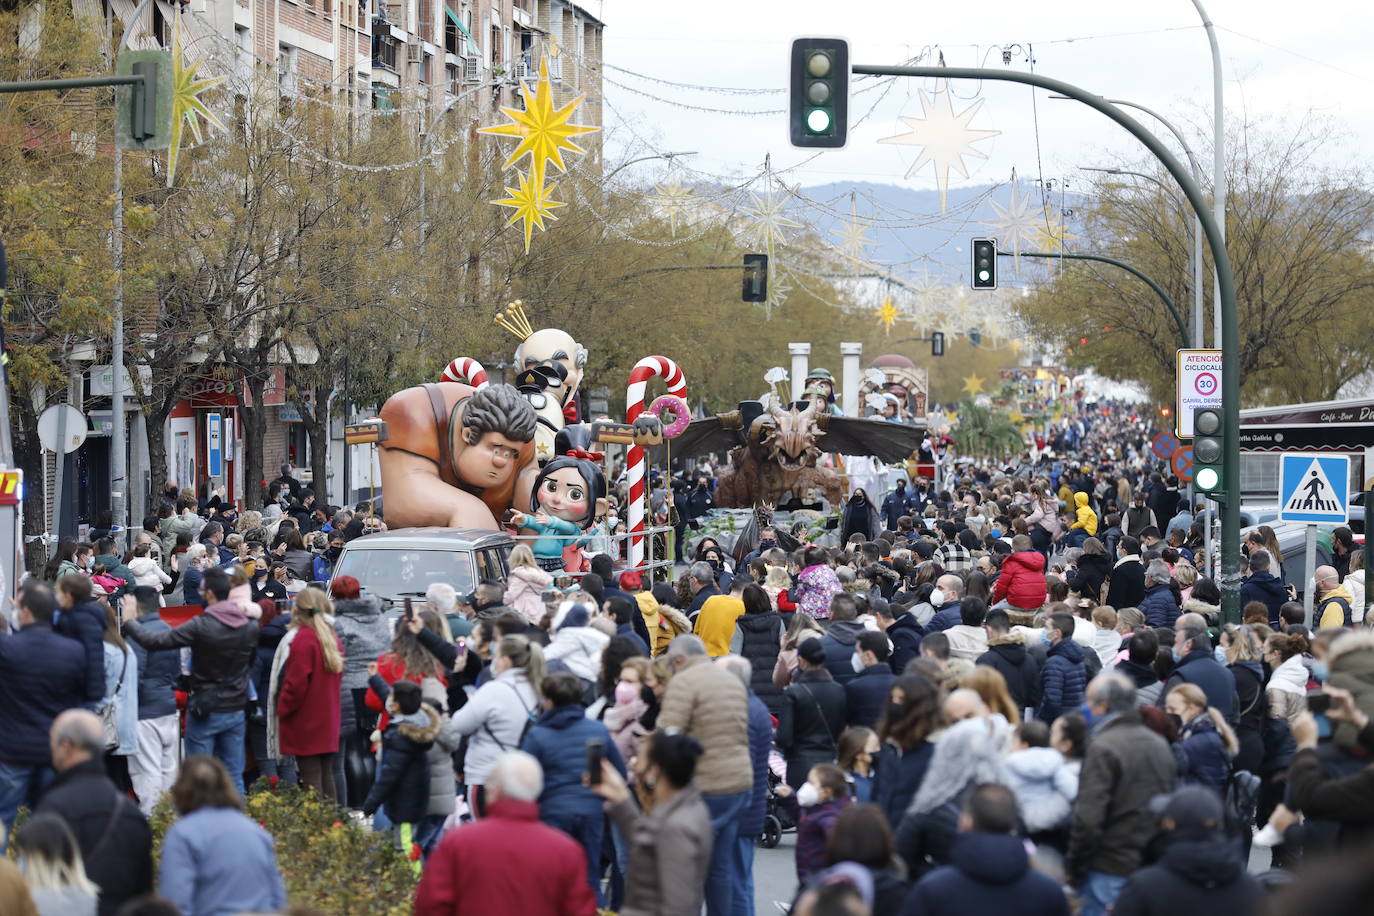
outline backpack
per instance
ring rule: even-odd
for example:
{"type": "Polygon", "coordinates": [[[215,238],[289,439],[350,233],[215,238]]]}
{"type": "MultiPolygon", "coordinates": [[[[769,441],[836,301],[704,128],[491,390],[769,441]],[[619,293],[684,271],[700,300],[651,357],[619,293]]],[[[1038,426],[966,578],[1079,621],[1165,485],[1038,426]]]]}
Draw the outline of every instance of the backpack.
{"type": "Polygon", "coordinates": [[[1334,602],[1338,604],[1343,610],[1343,626],[1350,629],[1353,625],[1352,609],[1350,603],[1345,599],[1338,596],[1325,599],[1321,604],[1315,619],[1319,622],[1323,615],[1328,604],[1334,602]]]}
{"type": "Polygon", "coordinates": [[[508,681],[500,682],[514,691],[518,701],[527,714],[518,741],[512,746],[504,745],[491,729],[488,723],[484,722],[482,728],[503,752],[519,749],[523,744],[530,729],[536,722],[538,717],[536,713],[536,708],[526,707],[516,686],[508,681]]]}

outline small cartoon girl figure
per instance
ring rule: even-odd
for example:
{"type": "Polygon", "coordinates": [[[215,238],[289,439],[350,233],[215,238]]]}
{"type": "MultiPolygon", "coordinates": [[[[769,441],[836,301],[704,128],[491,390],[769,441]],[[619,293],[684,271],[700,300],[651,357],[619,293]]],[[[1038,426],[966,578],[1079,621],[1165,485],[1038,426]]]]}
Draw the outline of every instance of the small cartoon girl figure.
{"type": "MultiPolygon", "coordinates": [[[[530,512],[513,512],[509,519],[517,529],[539,535],[530,545],[538,566],[545,571],[560,572],[564,570],[564,550],[570,540],[578,535],[594,522],[599,501],[604,500],[606,489],[604,475],[589,453],[576,451],[549,461],[540,471],[532,491],[530,512]]],[[[580,543],[588,539],[582,538],[574,543],[580,543]]]]}

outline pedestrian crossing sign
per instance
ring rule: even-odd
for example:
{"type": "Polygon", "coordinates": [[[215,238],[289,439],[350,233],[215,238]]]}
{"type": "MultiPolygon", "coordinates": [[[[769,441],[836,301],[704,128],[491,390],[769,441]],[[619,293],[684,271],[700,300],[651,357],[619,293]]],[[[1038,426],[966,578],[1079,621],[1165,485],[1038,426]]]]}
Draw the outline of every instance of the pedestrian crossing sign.
{"type": "Polygon", "coordinates": [[[1315,524],[1344,525],[1348,520],[1349,457],[1344,455],[1317,455],[1310,453],[1285,453],[1280,456],[1281,481],[1279,521],[1315,524]]]}

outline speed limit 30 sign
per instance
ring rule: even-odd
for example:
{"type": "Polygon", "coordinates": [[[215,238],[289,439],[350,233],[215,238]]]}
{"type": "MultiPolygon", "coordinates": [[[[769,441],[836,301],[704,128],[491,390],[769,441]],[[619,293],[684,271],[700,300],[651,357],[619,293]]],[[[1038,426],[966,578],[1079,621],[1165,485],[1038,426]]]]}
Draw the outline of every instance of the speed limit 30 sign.
{"type": "Polygon", "coordinates": [[[1175,431],[1180,439],[1191,439],[1194,434],[1192,426],[1194,412],[1196,408],[1221,406],[1222,353],[1221,349],[1179,349],[1177,353],[1175,431]]]}

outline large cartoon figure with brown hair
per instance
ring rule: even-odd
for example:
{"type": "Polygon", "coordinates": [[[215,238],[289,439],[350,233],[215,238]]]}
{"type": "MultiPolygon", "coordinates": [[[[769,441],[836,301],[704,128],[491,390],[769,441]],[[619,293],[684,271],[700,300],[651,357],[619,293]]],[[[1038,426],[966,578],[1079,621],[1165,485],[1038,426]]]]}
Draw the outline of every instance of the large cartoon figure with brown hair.
{"type": "Polygon", "coordinates": [[[532,492],[539,470],[535,455],[536,411],[513,385],[491,385],[481,390],[460,383],[423,384],[397,393],[386,402],[379,415],[386,424],[379,457],[385,502],[385,519],[391,527],[435,526],[497,530],[497,519],[532,492]]]}

